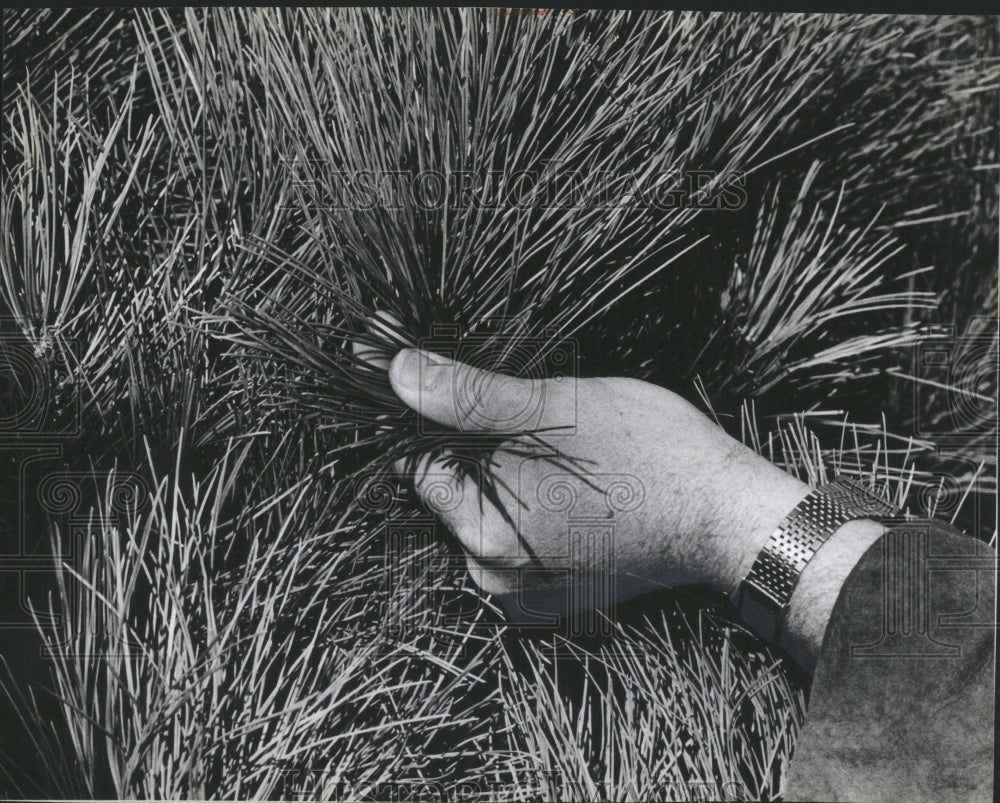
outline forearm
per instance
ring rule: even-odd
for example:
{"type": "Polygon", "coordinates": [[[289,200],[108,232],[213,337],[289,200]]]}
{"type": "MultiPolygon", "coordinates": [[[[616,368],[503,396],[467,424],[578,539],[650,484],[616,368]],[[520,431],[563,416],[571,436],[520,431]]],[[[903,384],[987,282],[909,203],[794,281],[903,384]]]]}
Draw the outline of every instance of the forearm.
{"type": "MultiPolygon", "coordinates": [[[[795,800],[989,800],[992,792],[995,553],[983,544],[934,522],[910,522],[875,540],[849,572],[833,604],[818,653],[806,721],[790,767],[786,797],[795,800]]],[[[818,578],[825,564],[816,564],[810,581],[795,602],[798,633],[815,650],[816,627],[821,616],[807,612],[808,604],[828,605],[834,577],[818,578]]],[[[825,555],[827,570],[840,573],[848,562],[848,541],[841,541],[836,552],[825,555]]],[[[853,548],[860,549],[864,536],[856,526],[859,537],[853,548]]]]}
{"type": "MultiPolygon", "coordinates": [[[[995,553],[984,545],[939,522],[890,520],[885,526],[871,519],[850,520],[820,540],[844,513],[818,493],[777,523],[773,504],[761,504],[762,513],[752,522],[740,573],[745,577],[757,554],[766,545],[747,592],[732,594],[748,626],[770,639],[813,678],[808,716],[790,767],[787,796],[795,800],[991,800],[994,629],[995,553]],[[779,617],[766,613],[769,595],[788,600],[779,617]]],[[[783,481],[779,495],[806,498],[807,487],[796,489],[783,481]]],[[[860,502],[861,516],[879,507],[860,502]]],[[[762,495],[764,501],[779,498],[776,493],[762,495]]],[[[857,503],[848,495],[848,509],[857,503]]]]}

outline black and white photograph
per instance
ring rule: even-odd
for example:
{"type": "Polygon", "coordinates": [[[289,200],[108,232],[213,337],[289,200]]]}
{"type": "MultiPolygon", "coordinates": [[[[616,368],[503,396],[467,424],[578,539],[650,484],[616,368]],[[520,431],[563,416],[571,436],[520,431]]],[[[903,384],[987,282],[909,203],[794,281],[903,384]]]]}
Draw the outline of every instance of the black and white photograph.
{"type": "Polygon", "coordinates": [[[2,10],[0,261],[0,800],[232,800],[511,803],[674,801],[993,801],[994,795],[1000,198],[1000,14],[698,9],[687,10],[470,7],[87,7],[2,10]]]}

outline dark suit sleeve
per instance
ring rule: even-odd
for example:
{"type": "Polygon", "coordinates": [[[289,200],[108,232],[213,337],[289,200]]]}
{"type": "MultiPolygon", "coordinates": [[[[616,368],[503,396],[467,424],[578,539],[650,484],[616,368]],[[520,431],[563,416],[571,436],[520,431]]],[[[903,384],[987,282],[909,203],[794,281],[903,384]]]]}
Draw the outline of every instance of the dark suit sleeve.
{"type": "Polygon", "coordinates": [[[813,680],[806,719],[791,762],[785,792],[785,800],[916,801],[992,801],[993,752],[996,553],[982,542],[965,536],[950,526],[924,520],[893,524],[858,563],[842,589],[829,624],[813,680]]]}

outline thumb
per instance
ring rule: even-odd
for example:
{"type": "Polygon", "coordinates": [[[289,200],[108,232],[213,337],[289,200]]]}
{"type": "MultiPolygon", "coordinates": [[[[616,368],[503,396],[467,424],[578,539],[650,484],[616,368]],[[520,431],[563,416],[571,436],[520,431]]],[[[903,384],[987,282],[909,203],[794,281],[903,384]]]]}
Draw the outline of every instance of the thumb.
{"type": "Polygon", "coordinates": [[[515,431],[539,428],[544,402],[544,387],[542,382],[512,377],[478,368],[418,349],[404,349],[397,354],[390,365],[389,376],[392,387],[403,402],[420,414],[440,424],[465,431],[515,431]]]}

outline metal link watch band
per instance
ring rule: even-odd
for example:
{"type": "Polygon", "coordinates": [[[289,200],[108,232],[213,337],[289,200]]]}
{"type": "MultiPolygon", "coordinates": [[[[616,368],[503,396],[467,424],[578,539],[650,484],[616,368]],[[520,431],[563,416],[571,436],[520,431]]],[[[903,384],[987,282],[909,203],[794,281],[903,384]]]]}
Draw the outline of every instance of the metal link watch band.
{"type": "Polygon", "coordinates": [[[869,492],[858,482],[849,478],[840,478],[814,489],[781,523],[760,552],[747,576],[740,585],[736,601],[743,620],[758,633],[773,643],[777,643],[783,618],[802,571],[823,543],[842,525],[849,521],[868,518],[879,519],[897,513],[897,509],[869,492]]]}

